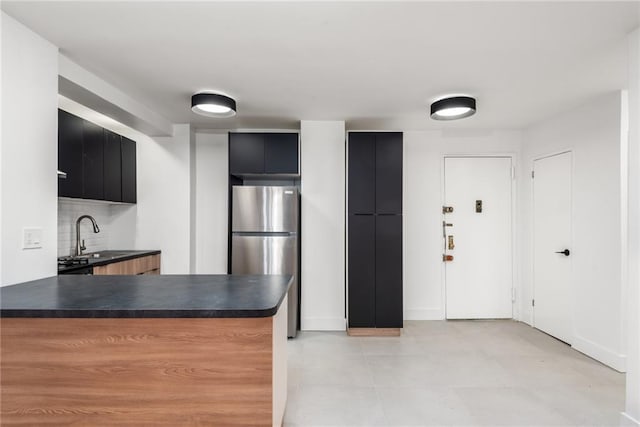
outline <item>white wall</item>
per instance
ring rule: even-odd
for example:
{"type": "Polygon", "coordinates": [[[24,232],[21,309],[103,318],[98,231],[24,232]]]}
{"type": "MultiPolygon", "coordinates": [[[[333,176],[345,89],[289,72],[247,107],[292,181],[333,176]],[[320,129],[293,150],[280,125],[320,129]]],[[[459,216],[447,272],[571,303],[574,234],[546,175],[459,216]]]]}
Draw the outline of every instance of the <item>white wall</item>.
{"type": "Polygon", "coordinates": [[[228,137],[226,133],[196,133],[196,248],[195,257],[197,274],[226,274],[227,270],[228,234],[228,142],[228,137]]]}
{"type": "MultiPolygon", "coordinates": [[[[573,317],[573,347],[619,370],[624,370],[621,303],[621,192],[620,187],[621,93],[617,92],[601,96],[580,107],[540,123],[524,131],[523,136],[522,165],[525,175],[531,171],[534,158],[572,149],[574,158],[572,201],[573,244],[571,248],[573,275],[571,284],[574,304],[570,309],[573,317]]],[[[532,323],[531,299],[533,292],[532,265],[532,187],[531,178],[520,182],[523,277],[523,320],[532,323]]]]}
{"type": "Polygon", "coordinates": [[[113,217],[111,227],[110,241],[112,246],[120,248],[147,249],[158,249],[162,251],[162,274],[189,274],[191,270],[192,243],[191,245],[192,194],[191,163],[195,144],[190,124],[174,125],[174,136],[153,138],[141,136],[137,139],[137,204],[133,206],[121,205],[112,206],[113,217]]]}
{"type": "Polygon", "coordinates": [[[404,315],[406,320],[432,320],[445,318],[445,299],[442,256],[442,179],[443,156],[459,154],[476,155],[496,155],[513,154],[515,165],[520,147],[521,134],[517,131],[414,131],[404,132],[404,188],[403,192],[404,234],[404,315]]]}
{"type": "Polygon", "coordinates": [[[1,210],[2,274],[0,286],[56,275],[57,235],[57,84],[58,51],[56,47],[4,13],[1,14],[2,95],[2,125],[1,210]],[[24,227],[41,227],[43,232],[41,249],[22,250],[22,235],[24,227]]]}
{"type": "Polygon", "coordinates": [[[640,29],[636,29],[628,38],[629,44],[629,119],[628,164],[629,175],[628,188],[628,243],[627,306],[627,364],[626,387],[626,405],[623,417],[625,424],[632,425],[640,425],[640,317],[638,313],[640,309],[640,29]]]}
{"type": "Polygon", "coordinates": [[[301,125],[301,274],[301,330],[346,330],[345,310],[345,124],[341,121],[316,121],[302,120],[301,125]]]}

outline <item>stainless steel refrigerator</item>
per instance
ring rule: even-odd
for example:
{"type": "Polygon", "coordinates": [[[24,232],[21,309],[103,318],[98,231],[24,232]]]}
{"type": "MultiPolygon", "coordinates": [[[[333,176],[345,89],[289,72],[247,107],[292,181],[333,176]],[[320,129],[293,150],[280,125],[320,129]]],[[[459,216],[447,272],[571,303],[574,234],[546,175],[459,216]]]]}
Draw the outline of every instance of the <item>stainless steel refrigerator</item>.
{"type": "Polygon", "coordinates": [[[232,186],[231,274],[292,274],[294,279],[288,294],[288,337],[296,337],[298,328],[299,274],[298,270],[299,260],[298,240],[299,224],[299,193],[297,187],[269,186],[232,186]]]}

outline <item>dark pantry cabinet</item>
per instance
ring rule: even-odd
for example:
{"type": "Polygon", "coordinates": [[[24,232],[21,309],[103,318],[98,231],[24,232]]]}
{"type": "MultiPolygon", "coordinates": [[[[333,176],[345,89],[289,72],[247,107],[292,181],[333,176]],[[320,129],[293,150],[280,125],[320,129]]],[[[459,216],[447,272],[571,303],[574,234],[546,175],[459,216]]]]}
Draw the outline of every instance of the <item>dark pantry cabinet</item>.
{"type": "Polygon", "coordinates": [[[59,170],[66,173],[66,179],[59,179],[58,196],[65,197],[132,203],[136,203],[136,155],[135,142],[103,128],[93,123],[62,110],[58,110],[58,166],[59,170]]]}
{"type": "Polygon", "coordinates": [[[254,175],[295,175],[299,174],[298,163],[298,133],[247,133],[231,132],[229,136],[229,168],[230,174],[239,176],[254,175]]]}
{"type": "Polygon", "coordinates": [[[403,328],[402,288],[402,159],[403,144],[402,133],[350,132],[349,136],[348,151],[348,308],[349,328],[403,328]]]}

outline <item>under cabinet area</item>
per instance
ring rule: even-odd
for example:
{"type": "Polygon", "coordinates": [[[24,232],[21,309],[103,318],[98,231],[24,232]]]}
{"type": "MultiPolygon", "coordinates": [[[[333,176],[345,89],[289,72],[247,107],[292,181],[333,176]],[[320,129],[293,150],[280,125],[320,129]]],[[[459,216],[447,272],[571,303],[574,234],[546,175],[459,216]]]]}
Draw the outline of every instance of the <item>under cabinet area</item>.
{"type": "Polygon", "coordinates": [[[113,263],[93,267],[93,275],[160,275],[161,256],[160,254],[156,254],[113,263]]]}

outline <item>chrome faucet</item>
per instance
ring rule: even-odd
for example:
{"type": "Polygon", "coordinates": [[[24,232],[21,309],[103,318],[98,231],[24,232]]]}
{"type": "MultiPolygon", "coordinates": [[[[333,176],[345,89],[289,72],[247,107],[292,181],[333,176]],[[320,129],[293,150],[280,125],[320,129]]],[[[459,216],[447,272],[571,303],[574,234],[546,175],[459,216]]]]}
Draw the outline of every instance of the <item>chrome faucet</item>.
{"type": "Polygon", "coordinates": [[[94,233],[99,233],[100,231],[99,227],[98,227],[97,223],[93,217],[89,215],[82,215],[77,219],[76,224],[76,256],[81,256],[86,248],[84,244],[84,240],[81,241],[80,234],[80,224],[83,219],[87,218],[92,221],[93,229],[94,233]]]}

